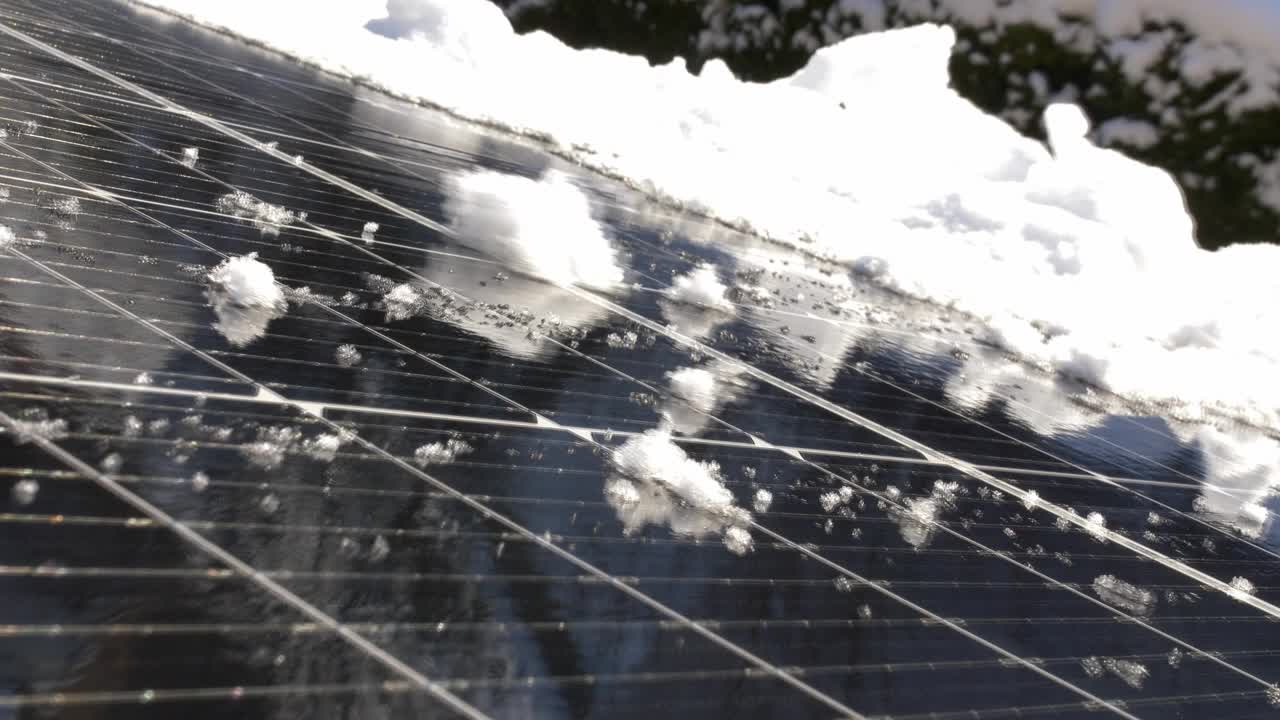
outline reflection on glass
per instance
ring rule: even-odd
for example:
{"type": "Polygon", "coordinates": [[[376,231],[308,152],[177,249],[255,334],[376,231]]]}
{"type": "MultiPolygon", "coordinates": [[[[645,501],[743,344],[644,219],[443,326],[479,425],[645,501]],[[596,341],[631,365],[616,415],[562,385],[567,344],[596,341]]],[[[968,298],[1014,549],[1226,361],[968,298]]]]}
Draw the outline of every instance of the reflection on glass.
{"type": "Polygon", "coordinates": [[[506,272],[498,265],[468,260],[432,259],[421,274],[428,280],[456,290],[464,307],[437,317],[492,342],[507,356],[527,360],[544,359],[555,353],[556,344],[543,341],[544,336],[560,337],[580,334],[603,319],[607,312],[598,306],[576,299],[563,290],[545,282],[506,272]]]}

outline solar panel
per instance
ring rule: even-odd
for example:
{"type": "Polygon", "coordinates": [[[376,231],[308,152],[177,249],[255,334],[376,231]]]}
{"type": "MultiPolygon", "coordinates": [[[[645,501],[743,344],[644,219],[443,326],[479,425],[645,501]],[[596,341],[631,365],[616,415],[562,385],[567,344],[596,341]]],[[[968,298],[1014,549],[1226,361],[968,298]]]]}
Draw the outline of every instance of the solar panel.
{"type": "Polygon", "coordinates": [[[4,138],[0,138],[0,221],[17,236],[0,254],[0,422],[6,429],[0,473],[7,485],[0,654],[9,711],[101,716],[546,717],[650,716],[655,712],[743,717],[1263,716],[1275,712],[1275,552],[1265,537],[1231,532],[1202,508],[1209,487],[1193,452],[1157,454],[1151,447],[1187,447],[1168,427],[1036,378],[967,403],[965,377],[998,364],[967,338],[927,331],[937,311],[857,285],[866,313],[853,315],[826,267],[700,220],[652,208],[634,192],[602,178],[581,177],[626,256],[628,292],[609,295],[525,279],[455,243],[442,213],[447,174],[477,166],[528,175],[567,165],[532,144],[461,124],[225,39],[120,4],[17,2],[0,11],[4,138]],[[714,516],[663,497],[621,498],[617,452],[665,421],[681,454],[718,468],[736,514],[714,516]],[[259,316],[217,305],[203,277],[223,259],[256,252],[289,290],[288,310],[259,316]],[[715,318],[671,304],[663,293],[673,277],[710,259],[765,289],[767,303],[741,297],[735,314],[715,318]],[[672,372],[712,367],[724,384],[710,406],[670,392],[672,372]],[[1061,432],[1067,412],[1109,417],[1107,425],[1061,432]],[[245,202],[274,204],[289,218],[250,213],[245,202]]]}

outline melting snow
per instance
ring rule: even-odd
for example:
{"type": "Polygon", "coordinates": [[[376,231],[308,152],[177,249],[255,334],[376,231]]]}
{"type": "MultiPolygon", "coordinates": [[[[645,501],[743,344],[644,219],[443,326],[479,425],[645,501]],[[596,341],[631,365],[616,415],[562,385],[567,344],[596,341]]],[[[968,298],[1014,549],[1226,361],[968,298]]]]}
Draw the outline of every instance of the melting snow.
{"type": "Polygon", "coordinates": [[[405,320],[417,314],[425,304],[421,294],[410,284],[399,284],[387,291],[383,297],[383,302],[386,309],[387,319],[391,321],[405,320]]]}
{"type": "Polygon", "coordinates": [[[414,452],[414,462],[421,467],[452,463],[460,456],[464,456],[473,452],[474,448],[464,441],[455,438],[451,438],[444,442],[435,442],[418,447],[414,452]]]}
{"type": "Polygon", "coordinates": [[[240,451],[249,463],[266,470],[273,470],[282,464],[286,455],[296,446],[301,438],[301,431],[296,428],[287,426],[273,426],[259,428],[256,441],[241,445],[240,451]]]}
{"type": "Polygon", "coordinates": [[[1101,677],[1104,671],[1101,661],[1095,656],[1088,656],[1081,659],[1080,663],[1085,673],[1092,678],[1096,678],[1101,677]]]}
{"type": "Polygon", "coordinates": [[[81,205],[79,198],[67,196],[58,196],[44,204],[45,209],[55,216],[64,219],[70,219],[76,217],[82,212],[81,205]]]}
{"type": "Polygon", "coordinates": [[[702,308],[730,313],[734,312],[734,306],[726,297],[727,287],[720,281],[715,266],[701,265],[687,274],[676,277],[666,292],[667,297],[674,301],[702,308]]]}
{"type": "Polygon", "coordinates": [[[1093,581],[1093,589],[1100,599],[1109,604],[1139,616],[1149,616],[1153,611],[1157,602],[1157,596],[1152,591],[1146,590],[1107,574],[1099,576],[1093,581]]]}
{"type": "Polygon", "coordinates": [[[1108,538],[1108,532],[1106,528],[1106,518],[1099,512],[1095,511],[1089,513],[1086,519],[1086,532],[1097,541],[1105,543],[1108,538]]]}
{"type": "Polygon", "coordinates": [[[269,515],[273,514],[279,510],[281,504],[279,498],[274,494],[269,493],[262,497],[259,503],[259,507],[264,513],[269,515]]]}
{"type": "Polygon", "coordinates": [[[683,399],[700,412],[708,412],[714,407],[716,400],[715,395],[716,383],[715,376],[706,369],[687,367],[666,374],[673,394],[683,399]]]}
{"type": "Polygon", "coordinates": [[[268,203],[259,200],[249,193],[238,190],[219,197],[215,202],[216,209],[224,214],[251,221],[263,235],[275,235],[279,233],[280,228],[291,224],[299,218],[295,213],[281,206],[268,203]]]}
{"type": "Polygon", "coordinates": [[[1253,583],[1244,577],[1236,576],[1230,581],[1228,593],[1233,599],[1244,601],[1255,593],[1255,587],[1253,583]]]}
{"type": "Polygon", "coordinates": [[[1038,493],[1034,490],[1028,490],[1023,493],[1022,503],[1027,510],[1034,510],[1039,506],[1040,500],[1038,493]]]}
{"type": "Polygon", "coordinates": [[[904,540],[914,548],[921,549],[927,546],[936,530],[941,511],[954,507],[956,495],[960,487],[957,482],[936,481],[929,497],[917,498],[907,498],[904,503],[905,509],[895,507],[890,510],[890,516],[898,523],[900,533],[904,540]]]}
{"type": "Polygon", "coordinates": [[[329,462],[333,460],[341,447],[347,439],[337,434],[322,434],[306,440],[301,444],[301,451],[313,459],[324,462],[329,462]]]}
{"type": "Polygon", "coordinates": [[[773,494],[769,491],[763,488],[757,490],[753,498],[753,509],[758,513],[763,513],[767,512],[773,500],[773,494]]]}
{"type": "Polygon", "coordinates": [[[663,420],[663,426],[675,432],[687,435],[697,435],[711,422],[711,417],[718,409],[732,402],[746,389],[740,378],[740,370],[738,365],[717,360],[704,367],[690,367],[680,368],[667,374],[671,398],[664,402],[659,410],[663,420]]]}
{"type": "Polygon", "coordinates": [[[363,356],[355,346],[351,344],[342,344],[335,351],[335,359],[338,364],[344,367],[352,367],[359,364],[363,360],[363,356]]]}
{"type": "Polygon", "coordinates": [[[622,281],[622,272],[615,260],[614,251],[600,224],[592,218],[587,196],[562,173],[550,170],[540,181],[489,171],[458,173],[447,182],[445,209],[459,242],[494,258],[513,270],[563,286],[579,285],[608,290],[622,281]]]}
{"type": "Polygon", "coordinates": [[[1150,673],[1146,666],[1138,662],[1129,660],[1110,658],[1101,658],[1101,664],[1106,670],[1120,679],[1134,689],[1141,689],[1150,673]]]}
{"type": "Polygon", "coordinates": [[[287,306],[284,293],[275,282],[274,275],[269,266],[257,260],[257,253],[226,259],[207,274],[209,285],[206,295],[218,319],[214,326],[233,347],[243,347],[264,334],[269,322],[285,313],[287,306]]]}
{"type": "Polygon", "coordinates": [[[735,554],[745,554],[753,546],[746,526],[752,518],[748,512],[736,506],[733,495],[722,483],[718,464],[694,461],[662,431],[650,430],[631,439],[612,454],[612,467],[616,474],[607,480],[604,492],[606,501],[617,513],[627,533],[633,533],[649,524],[669,526],[673,534],[700,537],[710,534],[720,534],[727,548],[735,554]]]}
{"type": "Polygon", "coordinates": [[[68,425],[66,419],[50,419],[46,411],[41,408],[32,408],[25,411],[18,417],[13,419],[14,442],[20,445],[28,442],[35,438],[41,438],[54,441],[67,437],[68,432],[68,425]]]}
{"type": "Polygon", "coordinates": [[[34,480],[27,479],[16,482],[12,487],[11,492],[11,497],[14,503],[20,506],[24,506],[32,504],[36,499],[39,489],[39,484],[34,480]]]}

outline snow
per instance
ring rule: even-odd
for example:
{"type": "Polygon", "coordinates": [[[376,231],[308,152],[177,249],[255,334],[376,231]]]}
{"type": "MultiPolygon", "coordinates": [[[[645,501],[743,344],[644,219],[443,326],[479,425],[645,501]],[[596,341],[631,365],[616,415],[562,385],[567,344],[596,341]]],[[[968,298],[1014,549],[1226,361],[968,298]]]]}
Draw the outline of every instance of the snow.
{"type": "Polygon", "coordinates": [[[234,347],[243,347],[264,334],[270,321],[282,315],[287,308],[284,292],[276,283],[271,268],[257,259],[257,252],[246,255],[228,258],[210,271],[206,277],[209,284],[206,294],[217,318],[214,328],[234,347]]]}
{"type": "MultiPolygon", "coordinates": [[[[954,508],[956,495],[959,489],[958,483],[937,481],[934,485],[929,496],[907,498],[901,507],[892,507],[888,515],[897,522],[902,539],[917,550],[926,548],[937,529],[940,516],[943,510],[954,508]]],[[[831,493],[837,502],[839,498],[839,493],[831,493]]],[[[823,501],[824,510],[827,504],[823,501]]],[[[890,496],[895,496],[891,491],[890,496]]]]}
{"type": "Polygon", "coordinates": [[[448,183],[445,213],[450,219],[458,241],[499,261],[513,270],[563,286],[580,285],[606,291],[622,281],[622,272],[614,257],[614,250],[599,223],[591,217],[589,199],[563,172],[551,171],[538,180],[490,171],[473,171],[456,174],[448,183]]]}
{"type": "Polygon", "coordinates": [[[283,463],[287,454],[293,451],[301,439],[301,431],[296,428],[287,426],[266,426],[258,429],[256,440],[240,445],[240,453],[250,464],[265,470],[275,470],[283,463]]]}
{"type": "Polygon", "coordinates": [[[753,509],[758,513],[763,513],[767,512],[773,501],[773,494],[769,490],[761,488],[757,490],[753,498],[753,509]]]}
{"type": "Polygon", "coordinates": [[[706,369],[688,367],[679,369],[668,374],[671,392],[675,395],[685,400],[691,406],[701,412],[710,412],[716,403],[715,391],[716,383],[714,375],[706,369]]]}
{"type": "MultiPolygon", "coordinates": [[[[766,84],[740,82],[714,60],[695,78],[678,61],[653,68],[640,58],[599,50],[574,51],[543,32],[518,37],[500,11],[482,0],[359,0],[320,7],[297,0],[272,3],[147,0],[216,27],[227,28],[314,64],[472,119],[551,141],[560,153],[624,180],[651,195],[867,273],[869,281],[997,323],[1045,327],[1043,338],[1024,332],[1010,349],[1044,367],[1130,397],[1156,401],[1184,418],[1212,410],[1272,429],[1280,428],[1280,384],[1263,382],[1280,366],[1279,247],[1235,247],[1214,254],[1199,250],[1180,189],[1168,174],[1092,144],[1084,116],[1070,105],[1052,105],[1045,116],[1051,150],[980,110],[948,88],[947,65],[956,37],[948,27],[929,25],[859,36],[820,50],[795,76],[766,84]]],[[[1224,99],[1231,114],[1276,101],[1280,16],[1259,3],[1191,0],[1051,0],[1031,4],[942,0],[932,17],[982,24],[1029,22],[1108,53],[1140,82],[1169,43],[1161,33],[1130,35],[1148,21],[1179,21],[1196,32],[1198,42],[1183,48],[1175,67],[1191,85],[1215,69],[1240,65],[1243,78],[1224,99]],[[1077,30],[1063,14],[1094,20],[1096,29],[1077,30]]],[[[622,275],[581,191],[555,172],[537,181],[484,171],[458,176],[449,184],[448,213],[463,242],[520,271],[563,285],[614,286],[622,275]]],[[[1113,123],[1101,126],[1094,136],[1145,143],[1149,129],[1113,123]]],[[[841,2],[837,22],[852,14],[875,26],[882,2],[841,2]]],[[[728,25],[699,39],[713,48],[728,25]]],[[[733,17],[770,13],[741,5],[733,17]]],[[[1260,159],[1254,172],[1280,175],[1260,159]]]]}
{"type": "Polygon", "coordinates": [[[375,239],[374,237],[380,227],[378,223],[369,221],[362,226],[361,238],[365,243],[372,243],[375,239]]]}
{"type": "Polygon", "coordinates": [[[56,197],[43,206],[54,216],[65,219],[77,216],[82,212],[82,208],[79,198],[67,196],[56,197]]]}
{"type": "Polygon", "coordinates": [[[458,457],[467,455],[473,452],[474,448],[464,441],[456,438],[451,438],[443,442],[435,442],[423,445],[415,449],[414,460],[417,465],[424,468],[433,465],[449,464],[455,461],[458,457]]]}
{"type": "Polygon", "coordinates": [[[344,344],[335,349],[335,359],[338,364],[344,367],[352,367],[361,363],[364,358],[354,344],[344,344]]]}
{"type": "Polygon", "coordinates": [[[714,266],[702,265],[684,275],[676,277],[667,291],[667,297],[673,301],[706,309],[732,313],[735,307],[725,296],[727,288],[719,279],[714,266]]]}
{"type": "Polygon", "coordinates": [[[727,548],[736,555],[744,554],[751,549],[751,538],[746,526],[751,522],[751,514],[736,506],[733,494],[723,485],[718,464],[700,462],[690,458],[664,431],[650,430],[629,440],[612,454],[612,474],[606,482],[604,493],[606,501],[617,512],[626,532],[631,534],[650,524],[668,526],[673,534],[698,538],[712,534],[719,534],[727,548]]]}
{"type": "Polygon", "coordinates": [[[182,149],[182,154],[179,163],[189,168],[194,168],[198,161],[199,157],[199,149],[195,147],[186,147],[182,149]]]}
{"type": "Polygon", "coordinates": [[[716,359],[704,367],[683,367],[667,374],[670,396],[659,408],[664,427],[672,432],[693,436],[698,434],[711,423],[711,417],[721,408],[735,401],[746,388],[740,377],[740,371],[737,366],[716,359]]]}
{"type": "Polygon", "coordinates": [[[246,255],[229,258],[225,260],[208,273],[207,280],[221,292],[226,294],[229,301],[242,306],[277,306],[285,302],[283,291],[276,285],[273,272],[268,266],[257,259],[257,252],[246,255]]]}
{"type": "Polygon", "coordinates": [[[1096,541],[1105,543],[1108,539],[1109,535],[1106,526],[1106,518],[1100,512],[1094,511],[1087,514],[1085,530],[1096,541]]]}
{"type": "Polygon", "coordinates": [[[322,462],[330,462],[334,460],[338,451],[345,442],[345,438],[337,434],[325,433],[303,441],[300,448],[303,453],[315,460],[322,462]]]}
{"type": "Polygon", "coordinates": [[[1094,580],[1092,585],[1095,592],[1104,602],[1136,615],[1145,617],[1151,615],[1155,607],[1157,600],[1155,593],[1119,579],[1112,575],[1100,575],[1094,580]]]}
{"type": "Polygon", "coordinates": [[[297,214],[279,205],[272,204],[259,200],[247,192],[237,190],[218,197],[215,202],[215,207],[220,213],[251,221],[262,235],[278,235],[280,228],[291,224],[299,218],[297,214]]]}
{"type": "Polygon", "coordinates": [[[423,306],[425,301],[420,293],[411,284],[403,283],[393,287],[385,293],[382,299],[385,307],[388,321],[394,321],[405,320],[417,314],[423,306]]]}
{"type": "Polygon", "coordinates": [[[16,235],[10,227],[6,225],[0,225],[0,251],[12,243],[16,239],[16,235]]]}
{"type": "Polygon", "coordinates": [[[18,445],[25,444],[33,439],[38,438],[54,441],[65,438],[69,433],[67,420],[61,418],[53,419],[49,418],[47,412],[40,408],[32,408],[25,411],[12,421],[13,425],[12,431],[14,443],[18,445]]]}
{"type": "Polygon", "coordinates": [[[37,497],[39,490],[39,485],[37,481],[29,479],[17,481],[11,488],[11,498],[14,504],[21,506],[31,505],[37,497]]]}
{"type": "Polygon", "coordinates": [[[1101,662],[1104,668],[1134,689],[1141,689],[1150,673],[1146,666],[1136,661],[1112,658],[1103,658],[1101,662]]]}
{"type": "Polygon", "coordinates": [[[1253,583],[1244,577],[1237,576],[1230,580],[1228,594],[1234,599],[1243,601],[1254,594],[1256,589],[1253,583]]]}

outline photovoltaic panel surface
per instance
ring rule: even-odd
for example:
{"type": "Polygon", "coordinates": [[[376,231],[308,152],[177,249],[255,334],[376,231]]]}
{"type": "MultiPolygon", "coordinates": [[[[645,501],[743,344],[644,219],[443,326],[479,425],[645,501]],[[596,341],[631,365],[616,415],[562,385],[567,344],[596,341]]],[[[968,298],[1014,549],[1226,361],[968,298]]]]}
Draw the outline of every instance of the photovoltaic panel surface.
{"type": "Polygon", "coordinates": [[[1276,554],[1265,518],[1243,532],[1222,519],[1257,493],[1214,476],[1209,451],[1184,440],[1172,424],[1028,371],[1007,382],[1011,362],[974,343],[945,312],[897,299],[836,269],[651,203],[619,185],[575,171],[534,145],[477,129],[130,6],[77,1],[7,3],[0,14],[4,137],[0,142],[1,222],[17,236],[0,254],[0,475],[9,484],[0,639],[6,706],[16,713],[125,717],[403,717],[649,717],[655,712],[742,717],[1268,716],[1275,712],[1276,554]],[[575,173],[626,261],[626,290],[606,294],[526,279],[454,242],[443,212],[449,174],[482,167],[535,177],[550,167],[575,173]],[[658,486],[620,502],[616,451],[662,425],[689,459],[717,467],[750,542],[658,486]],[[288,291],[288,311],[256,317],[218,306],[204,276],[223,259],[255,252],[288,291]],[[735,279],[734,312],[715,315],[670,302],[671,278],[711,261],[735,279]],[[294,212],[294,222],[258,227],[217,201],[237,191],[294,212]],[[720,380],[714,403],[692,402],[672,390],[672,372],[705,368],[720,380]]]}

